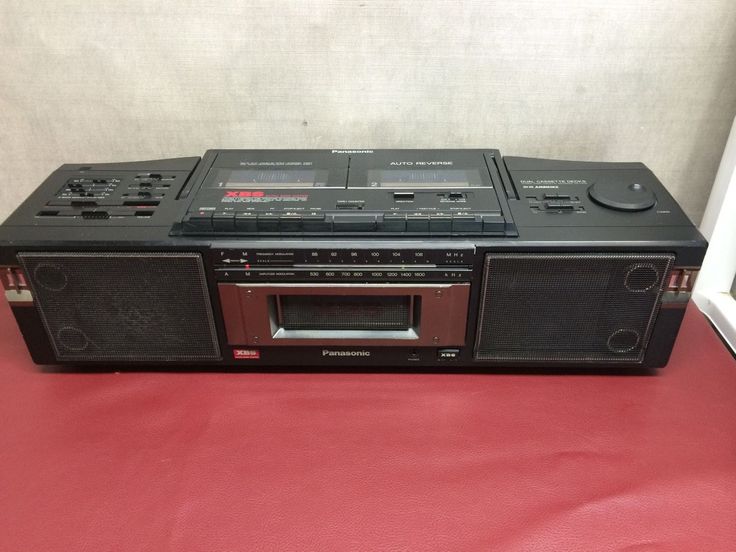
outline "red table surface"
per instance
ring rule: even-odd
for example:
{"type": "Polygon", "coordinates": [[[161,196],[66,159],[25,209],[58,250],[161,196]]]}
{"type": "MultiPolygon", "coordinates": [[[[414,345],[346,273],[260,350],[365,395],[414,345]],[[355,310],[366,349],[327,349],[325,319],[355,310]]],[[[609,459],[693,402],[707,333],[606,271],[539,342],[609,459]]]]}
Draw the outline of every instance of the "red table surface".
{"type": "Polygon", "coordinates": [[[0,311],[0,551],[84,551],[387,550],[558,550],[695,551],[736,550],[736,364],[699,311],[690,306],[670,364],[656,376],[463,374],[50,373],[33,366],[6,304],[0,311]]]}

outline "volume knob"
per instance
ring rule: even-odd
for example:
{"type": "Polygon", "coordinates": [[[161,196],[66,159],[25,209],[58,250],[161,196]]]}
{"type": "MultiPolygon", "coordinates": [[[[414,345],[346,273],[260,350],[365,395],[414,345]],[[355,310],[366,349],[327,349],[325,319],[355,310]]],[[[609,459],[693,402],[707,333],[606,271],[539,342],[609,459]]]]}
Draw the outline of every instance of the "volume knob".
{"type": "Polygon", "coordinates": [[[627,184],[613,181],[605,182],[606,181],[593,183],[588,189],[588,194],[592,200],[604,207],[622,211],[642,211],[653,207],[656,203],[656,197],[654,193],[642,184],[638,183],[627,184]]]}

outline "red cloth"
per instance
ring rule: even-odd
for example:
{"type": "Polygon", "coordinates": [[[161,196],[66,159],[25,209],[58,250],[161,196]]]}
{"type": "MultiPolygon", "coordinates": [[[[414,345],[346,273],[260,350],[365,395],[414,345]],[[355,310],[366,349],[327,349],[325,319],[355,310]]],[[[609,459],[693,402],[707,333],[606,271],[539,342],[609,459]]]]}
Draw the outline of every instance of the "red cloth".
{"type": "Polygon", "coordinates": [[[0,311],[0,551],[57,551],[414,550],[550,550],[705,551],[736,550],[736,364],[699,312],[690,307],[670,365],[657,376],[169,373],[46,374],[32,364],[5,303],[0,311]]]}

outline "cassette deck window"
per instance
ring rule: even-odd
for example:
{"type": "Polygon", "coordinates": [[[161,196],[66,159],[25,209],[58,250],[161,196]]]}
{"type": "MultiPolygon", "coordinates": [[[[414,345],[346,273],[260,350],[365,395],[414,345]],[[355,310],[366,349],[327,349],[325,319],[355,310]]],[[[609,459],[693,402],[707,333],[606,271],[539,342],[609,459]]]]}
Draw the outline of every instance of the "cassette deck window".
{"type": "Polygon", "coordinates": [[[212,188],[248,188],[252,187],[269,188],[297,188],[326,186],[328,170],[282,169],[240,169],[236,170],[219,170],[215,179],[212,180],[212,188]]]}
{"type": "Polygon", "coordinates": [[[482,185],[480,174],[477,170],[447,169],[391,169],[387,170],[368,170],[368,186],[380,188],[459,188],[476,187],[482,185]]]}

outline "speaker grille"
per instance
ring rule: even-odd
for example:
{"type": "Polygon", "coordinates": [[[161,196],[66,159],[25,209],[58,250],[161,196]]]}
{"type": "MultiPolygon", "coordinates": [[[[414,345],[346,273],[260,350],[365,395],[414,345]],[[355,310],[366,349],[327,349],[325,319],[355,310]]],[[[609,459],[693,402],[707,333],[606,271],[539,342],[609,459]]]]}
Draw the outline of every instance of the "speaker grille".
{"type": "Polygon", "coordinates": [[[220,353],[201,257],[195,253],[47,253],[26,252],[17,254],[33,291],[36,306],[44,323],[58,360],[87,361],[189,361],[219,359],[220,353]]]}
{"type": "Polygon", "coordinates": [[[281,295],[279,299],[280,305],[281,325],[284,329],[305,330],[407,330],[411,325],[411,296],[327,296],[281,295]]]}
{"type": "Polygon", "coordinates": [[[476,339],[475,358],[481,360],[548,361],[601,361],[638,362],[642,360],[656,315],[665,278],[674,259],[674,255],[664,254],[486,254],[480,316],[476,339]]]}

